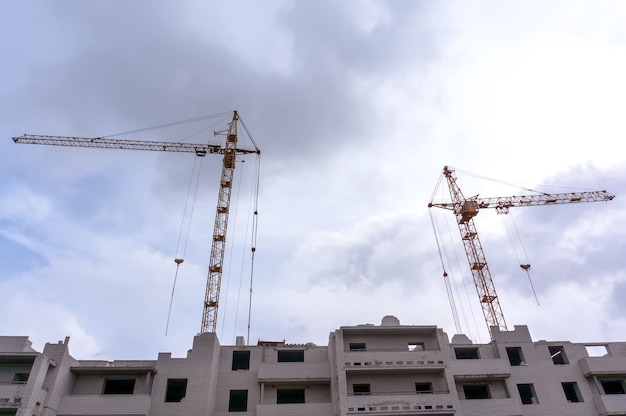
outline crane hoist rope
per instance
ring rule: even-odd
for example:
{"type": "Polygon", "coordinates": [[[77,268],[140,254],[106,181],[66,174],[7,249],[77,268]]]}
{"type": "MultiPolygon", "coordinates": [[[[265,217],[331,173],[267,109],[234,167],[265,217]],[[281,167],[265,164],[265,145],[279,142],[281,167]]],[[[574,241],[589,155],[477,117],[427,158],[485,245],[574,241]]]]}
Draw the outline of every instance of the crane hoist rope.
{"type": "MultiPolygon", "coordinates": [[[[261,153],[257,146],[247,147],[238,145],[237,126],[239,119],[238,112],[234,111],[228,128],[214,133],[217,135],[226,135],[225,144],[217,143],[208,143],[204,144],[194,143],[155,141],[127,140],[104,137],[89,138],[81,137],[41,135],[32,135],[26,134],[19,137],[13,137],[14,143],[116,149],[195,153],[199,157],[203,157],[209,154],[216,154],[223,155],[217,206],[211,250],[210,259],[202,317],[201,332],[210,332],[215,333],[216,329],[220,287],[223,267],[223,260],[233,176],[237,155],[244,154],[254,154],[258,157],[261,153]]],[[[156,127],[169,126],[211,117],[186,120],[182,122],[170,123],[156,127]]],[[[135,130],[142,131],[147,129],[135,130]]]]}
{"type": "Polygon", "coordinates": [[[498,213],[507,214],[512,207],[551,205],[587,202],[611,201],[615,196],[603,190],[599,191],[562,193],[553,194],[543,193],[504,197],[480,198],[477,195],[469,198],[465,197],[457,183],[455,171],[452,167],[444,166],[440,182],[444,177],[447,182],[451,199],[451,202],[435,202],[431,199],[428,206],[441,208],[453,211],[455,215],[460,234],[485,320],[490,334],[492,327],[497,327],[506,332],[507,328],[504,316],[495,287],[474,222],[474,218],[481,209],[494,208],[498,213]]]}

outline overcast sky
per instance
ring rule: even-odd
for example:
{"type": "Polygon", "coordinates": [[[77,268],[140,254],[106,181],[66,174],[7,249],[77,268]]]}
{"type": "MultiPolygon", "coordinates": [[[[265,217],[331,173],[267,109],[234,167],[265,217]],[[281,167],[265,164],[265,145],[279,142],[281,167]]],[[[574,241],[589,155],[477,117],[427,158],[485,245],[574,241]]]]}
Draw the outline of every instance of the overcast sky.
{"type": "MultiPolygon", "coordinates": [[[[326,345],[329,333],[342,325],[379,324],[384,315],[395,315],[402,324],[440,325],[451,337],[456,331],[434,232],[436,228],[463,332],[479,343],[490,340],[452,213],[426,207],[432,195],[445,200],[447,187],[435,188],[444,166],[519,185],[512,187],[458,172],[458,183],[466,196],[519,196],[521,187],[550,192],[605,189],[617,196],[612,202],[521,208],[504,217],[485,209],[475,220],[508,326],[527,324],[534,339],[594,342],[626,339],[626,197],[626,117],[626,4],[620,1],[237,1],[221,2],[83,1],[3,2],[0,8],[0,291],[2,303],[1,335],[29,335],[37,349],[70,335],[70,352],[79,359],[154,359],[161,350],[183,357],[200,327],[221,161],[219,155],[203,158],[200,184],[190,220],[189,181],[201,163],[194,155],[13,144],[11,138],[25,133],[96,137],[235,110],[261,150],[258,231],[254,269],[250,339],[326,345]],[[181,231],[186,244],[185,261],[179,268],[168,331],[165,335],[181,231]],[[519,268],[520,262],[532,264],[529,275],[519,268]]],[[[231,346],[238,334],[247,337],[251,186],[258,160],[248,156],[238,167],[228,245],[217,332],[222,344],[231,346]]],[[[217,140],[212,119],[183,128],[152,130],[121,136],[128,139],[205,142],[217,140]]]]}

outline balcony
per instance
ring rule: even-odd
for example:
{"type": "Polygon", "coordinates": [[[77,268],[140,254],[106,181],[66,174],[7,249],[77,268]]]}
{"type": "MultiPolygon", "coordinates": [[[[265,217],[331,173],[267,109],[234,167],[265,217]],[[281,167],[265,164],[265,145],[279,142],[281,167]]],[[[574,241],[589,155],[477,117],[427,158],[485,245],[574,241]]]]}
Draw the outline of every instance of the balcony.
{"type": "Polygon", "coordinates": [[[520,415],[524,414],[521,403],[518,399],[508,398],[503,398],[501,399],[489,399],[467,400],[462,400],[461,406],[462,406],[464,415],[491,415],[502,414],[503,409],[506,409],[506,413],[513,415],[519,414],[520,415]]]}
{"type": "Polygon", "coordinates": [[[442,372],[445,367],[443,354],[441,350],[421,350],[417,351],[397,350],[368,350],[364,351],[349,351],[344,354],[344,367],[346,371],[373,372],[380,373],[386,371],[396,373],[404,371],[429,373],[442,372]]]}
{"type": "Polygon", "coordinates": [[[256,416],[290,416],[294,415],[303,416],[310,416],[329,415],[333,414],[332,403],[304,403],[302,404],[281,404],[261,405],[257,405],[256,412],[256,416]]]}
{"type": "Polygon", "coordinates": [[[592,375],[611,375],[626,374],[626,360],[622,357],[617,357],[605,356],[603,357],[586,357],[579,360],[579,365],[585,377],[592,375]]]}
{"type": "Polygon", "coordinates": [[[456,360],[453,367],[453,372],[454,378],[459,380],[477,378],[475,379],[498,378],[506,378],[510,376],[511,368],[508,360],[500,359],[469,359],[465,360],[456,360]]]}
{"type": "Polygon", "coordinates": [[[120,395],[67,395],[62,397],[59,407],[58,413],[66,415],[83,415],[87,414],[96,415],[148,415],[150,410],[151,396],[146,394],[122,394],[120,395]]]}
{"type": "Polygon", "coordinates": [[[601,416],[613,415],[622,414],[626,408],[626,395],[621,394],[607,395],[594,395],[594,403],[600,415],[601,416]]]}
{"type": "Polygon", "coordinates": [[[25,389],[26,385],[25,383],[0,383],[0,398],[7,398],[22,397],[24,389],[25,389]]]}
{"type": "Polygon", "coordinates": [[[259,366],[258,373],[258,382],[271,382],[278,383],[282,382],[289,383],[297,382],[310,383],[329,383],[331,378],[330,371],[330,366],[328,362],[316,363],[287,362],[281,363],[263,364],[259,366]]]}
{"type": "Polygon", "coordinates": [[[446,415],[455,413],[455,399],[453,399],[448,391],[437,391],[430,393],[425,393],[417,394],[414,392],[382,392],[370,394],[358,395],[348,395],[343,411],[349,414],[361,414],[365,413],[380,414],[391,414],[396,413],[401,414],[409,412],[412,414],[416,412],[428,414],[437,414],[446,415]]]}

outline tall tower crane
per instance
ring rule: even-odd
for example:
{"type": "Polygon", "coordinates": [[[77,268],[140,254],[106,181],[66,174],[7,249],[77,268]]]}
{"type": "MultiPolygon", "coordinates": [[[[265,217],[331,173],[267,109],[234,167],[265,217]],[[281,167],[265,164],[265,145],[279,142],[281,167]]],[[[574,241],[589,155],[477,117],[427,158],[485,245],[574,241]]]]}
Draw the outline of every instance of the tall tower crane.
{"type": "Polygon", "coordinates": [[[505,331],[507,330],[506,323],[478,234],[474,222],[474,218],[478,213],[480,209],[495,208],[498,213],[506,214],[513,207],[548,205],[588,202],[611,201],[615,196],[605,191],[580,192],[549,194],[543,193],[518,196],[486,198],[481,198],[477,196],[466,198],[457,184],[454,170],[446,165],[443,169],[443,175],[447,181],[452,202],[439,203],[431,201],[428,206],[452,210],[455,214],[461,237],[488,330],[493,326],[505,331]]]}
{"type": "Polygon", "coordinates": [[[197,144],[189,143],[127,140],[108,138],[93,138],[35,135],[25,135],[13,138],[14,143],[65,146],[87,147],[116,149],[195,153],[199,157],[203,157],[209,154],[218,154],[223,155],[223,161],[210,257],[202,318],[201,333],[210,332],[216,333],[217,317],[228,221],[232,187],[237,155],[242,154],[260,154],[260,150],[255,147],[244,147],[238,146],[237,126],[239,117],[235,110],[227,130],[215,132],[216,135],[226,134],[226,140],[223,146],[219,143],[197,144]]]}

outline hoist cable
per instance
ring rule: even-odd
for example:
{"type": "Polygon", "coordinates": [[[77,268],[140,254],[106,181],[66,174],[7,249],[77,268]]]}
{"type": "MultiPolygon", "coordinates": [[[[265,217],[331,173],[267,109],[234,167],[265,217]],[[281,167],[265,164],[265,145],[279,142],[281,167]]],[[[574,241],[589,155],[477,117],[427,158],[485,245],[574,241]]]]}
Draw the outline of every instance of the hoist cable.
{"type": "Polygon", "coordinates": [[[258,232],[258,204],[259,198],[260,176],[260,154],[258,154],[256,159],[256,164],[254,184],[254,208],[253,217],[251,249],[250,285],[249,290],[248,320],[247,331],[247,337],[246,341],[249,346],[251,323],[252,297],[253,289],[254,264],[256,249],[256,244],[258,232]]]}
{"type": "Polygon", "coordinates": [[[176,269],[172,289],[166,324],[165,334],[167,337],[173,302],[179,267],[184,259],[189,238],[194,208],[198,190],[203,163],[202,159],[199,165],[195,182],[196,184],[192,200],[186,235],[182,256],[179,258],[178,256],[184,223],[188,206],[196,168],[196,158],[194,158],[188,186],[187,195],[182,216],[181,221],[175,254],[176,269]]]}
{"type": "MultiPolygon", "coordinates": [[[[234,320],[233,329],[233,341],[235,340],[237,324],[238,322],[239,307],[241,298],[241,293],[243,278],[243,269],[245,257],[245,253],[242,254],[241,266],[239,272],[239,284],[235,306],[234,320]]],[[[241,195],[241,184],[243,176],[243,169],[241,168],[239,170],[240,174],[238,178],[237,192],[236,199],[236,212],[238,212],[239,207],[239,203],[241,195]]],[[[245,228],[243,241],[247,241],[247,235],[249,227],[249,218],[245,228]]],[[[229,264],[229,271],[232,270],[230,266],[234,257],[234,250],[231,249],[230,253],[229,264]]],[[[237,215],[236,213],[235,224],[237,223],[237,215]]]]}
{"type": "MultiPolygon", "coordinates": [[[[530,270],[530,266],[526,252],[522,241],[521,236],[514,220],[513,216],[510,216],[511,220],[524,255],[525,259],[525,263],[523,265],[517,256],[517,251],[514,245],[514,250],[520,266],[526,273],[529,281],[529,283],[538,306],[540,305],[531,277],[529,270],[530,270]]],[[[508,226],[505,221],[505,224],[508,232],[511,239],[511,243],[514,244],[508,226]]]]}
{"type": "Polygon", "coordinates": [[[432,210],[429,209],[429,211],[431,222],[441,263],[442,269],[450,306],[452,313],[457,333],[461,333],[461,328],[455,303],[454,298],[447,273],[445,267],[437,230],[434,219],[432,214],[432,210]]]}

